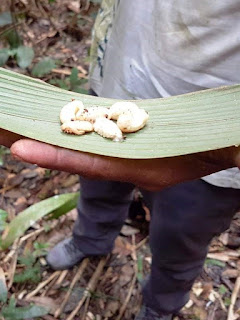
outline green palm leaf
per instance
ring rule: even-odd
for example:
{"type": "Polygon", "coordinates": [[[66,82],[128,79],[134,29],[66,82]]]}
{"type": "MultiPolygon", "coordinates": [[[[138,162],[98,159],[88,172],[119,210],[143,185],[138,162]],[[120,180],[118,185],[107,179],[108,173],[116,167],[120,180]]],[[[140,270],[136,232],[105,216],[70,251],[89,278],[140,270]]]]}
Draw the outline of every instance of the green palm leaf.
{"type": "Polygon", "coordinates": [[[109,156],[138,159],[168,157],[222,148],[240,144],[240,85],[224,87],[162,99],[142,100],[137,101],[138,106],[149,112],[150,118],[146,128],[136,133],[127,135],[127,139],[121,143],[114,142],[103,138],[94,133],[81,136],[72,136],[64,134],[60,131],[59,114],[61,108],[73,98],[82,100],[86,106],[110,106],[116,100],[89,96],[66,91],[37,80],[0,68],[0,127],[27,137],[65,148],[109,156]]]}

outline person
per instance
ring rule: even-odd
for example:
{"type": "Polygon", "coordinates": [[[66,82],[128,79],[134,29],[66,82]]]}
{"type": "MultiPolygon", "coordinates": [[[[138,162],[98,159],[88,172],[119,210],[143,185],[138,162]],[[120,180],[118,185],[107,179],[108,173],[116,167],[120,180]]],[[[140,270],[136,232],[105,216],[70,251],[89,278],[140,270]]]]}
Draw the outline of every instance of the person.
{"type": "MultiPolygon", "coordinates": [[[[34,141],[24,139],[5,131],[0,131],[0,142],[11,147],[13,155],[21,159],[45,167],[74,172],[81,175],[81,196],[78,206],[78,220],[75,224],[72,237],[63,241],[48,253],[48,263],[55,269],[63,269],[71,267],[89,255],[101,255],[109,253],[126,217],[135,185],[141,188],[146,202],[151,211],[150,242],[153,257],[150,276],[143,290],[144,298],[143,306],[136,320],[167,320],[187,302],[192,284],[200,272],[206,256],[208,245],[213,237],[228,228],[230,222],[240,203],[239,170],[234,167],[240,166],[239,148],[235,147],[173,158],[146,160],[134,160],[105,157],[66,150],[34,141]],[[220,170],[232,168],[226,171],[220,170]]],[[[238,32],[240,21],[240,5],[237,0],[226,0],[219,2],[184,0],[180,2],[172,1],[149,0],[147,4],[140,0],[131,1],[123,0],[104,0],[95,24],[92,54],[95,59],[92,63],[90,84],[92,89],[100,96],[122,99],[139,99],[163,97],[240,82],[238,68],[240,60],[238,32]]]]}

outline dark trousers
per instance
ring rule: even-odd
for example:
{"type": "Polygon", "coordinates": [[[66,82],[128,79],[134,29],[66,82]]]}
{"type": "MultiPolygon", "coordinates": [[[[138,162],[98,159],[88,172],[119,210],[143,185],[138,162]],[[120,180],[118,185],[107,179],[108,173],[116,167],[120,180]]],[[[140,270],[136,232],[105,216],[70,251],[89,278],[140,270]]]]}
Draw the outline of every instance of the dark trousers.
{"type": "MultiPolygon", "coordinates": [[[[234,214],[240,206],[240,190],[216,187],[201,180],[197,180],[189,182],[182,183],[158,192],[148,192],[142,191],[146,204],[150,208],[152,216],[150,226],[150,245],[153,257],[150,277],[143,291],[145,303],[160,313],[170,313],[180,310],[188,300],[191,287],[194,281],[200,272],[206,256],[209,243],[213,237],[227,229],[234,214]]],[[[83,252],[88,255],[99,255],[109,253],[112,249],[117,236],[127,215],[133,192],[134,186],[127,183],[88,180],[80,177],[81,189],[81,195],[78,206],[79,216],[74,228],[74,239],[83,252]]]]}

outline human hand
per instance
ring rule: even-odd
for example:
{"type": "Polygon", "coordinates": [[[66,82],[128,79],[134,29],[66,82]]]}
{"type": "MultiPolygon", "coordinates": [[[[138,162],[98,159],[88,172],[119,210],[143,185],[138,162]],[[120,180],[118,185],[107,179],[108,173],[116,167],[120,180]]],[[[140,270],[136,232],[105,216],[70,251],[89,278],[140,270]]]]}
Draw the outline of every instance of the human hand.
{"type": "Polygon", "coordinates": [[[12,144],[18,140],[22,138],[22,136],[16,134],[2,129],[0,129],[0,145],[7,147],[11,147],[12,144]]]}
{"type": "Polygon", "coordinates": [[[14,143],[11,148],[12,154],[19,159],[28,162],[37,164],[42,167],[60,170],[78,174],[89,178],[127,182],[132,183],[142,188],[153,191],[161,189],[184,181],[196,179],[209,174],[228,168],[236,166],[240,166],[240,150],[234,147],[213,151],[183,156],[159,159],[139,160],[115,158],[74,151],[31,140],[23,139],[14,143]]]}

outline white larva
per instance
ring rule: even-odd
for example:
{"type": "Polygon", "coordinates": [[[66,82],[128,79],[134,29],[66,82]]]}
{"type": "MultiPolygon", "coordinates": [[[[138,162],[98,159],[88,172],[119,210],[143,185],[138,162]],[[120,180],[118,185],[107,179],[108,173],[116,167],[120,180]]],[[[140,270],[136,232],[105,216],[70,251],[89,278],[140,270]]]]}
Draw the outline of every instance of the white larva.
{"type": "Polygon", "coordinates": [[[86,133],[87,132],[92,132],[93,130],[93,126],[90,122],[86,121],[79,121],[75,120],[77,121],[70,121],[63,123],[61,127],[62,131],[69,134],[82,135],[86,133]]]}
{"type": "Polygon", "coordinates": [[[139,109],[137,105],[135,103],[127,101],[121,101],[115,103],[111,106],[109,111],[108,118],[109,119],[117,120],[120,115],[125,112],[131,112],[133,113],[138,111],[139,109]]]}
{"type": "Polygon", "coordinates": [[[104,107],[99,107],[95,106],[97,107],[92,107],[86,108],[82,111],[77,112],[76,117],[77,120],[84,120],[89,121],[93,123],[95,122],[97,118],[103,117],[107,118],[108,117],[109,109],[104,107]]]}
{"type": "Polygon", "coordinates": [[[83,111],[84,107],[82,101],[77,100],[73,100],[73,101],[65,105],[61,110],[60,115],[60,119],[61,123],[64,123],[72,120],[76,120],[76,116],[77,112],[82,111],[83,111]]]}
{"type": "Polygon", "coordinates": [[[111,139],[115,141],[123,141],[123,136],[121,131],[116,124],[112,121],[108,119],[104,118],[97,118],[93,126],[95,132],[97,133],[103,137],[111,139]]]}
{"type": "Polygon", "coordinates": [[[143,109],[139,109],[138,111],[133,113],[129,112],[126,112],[122,114],[118,117],[117,124],[117,125],[120,129],[122,132],[129,133],[135,132],[141,129],[145,126],[147,121],[149,117],[148,113],[144,110],[143,109]]]}

